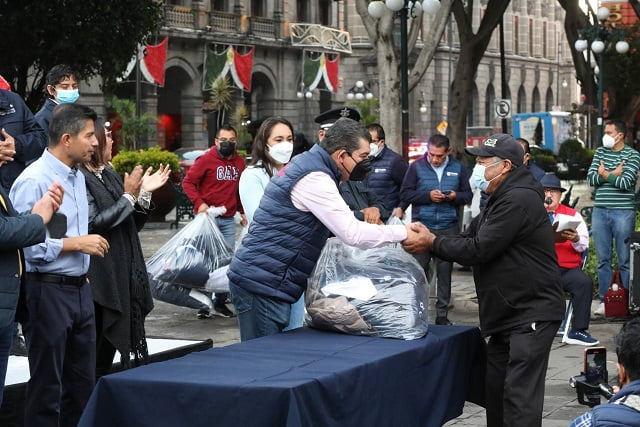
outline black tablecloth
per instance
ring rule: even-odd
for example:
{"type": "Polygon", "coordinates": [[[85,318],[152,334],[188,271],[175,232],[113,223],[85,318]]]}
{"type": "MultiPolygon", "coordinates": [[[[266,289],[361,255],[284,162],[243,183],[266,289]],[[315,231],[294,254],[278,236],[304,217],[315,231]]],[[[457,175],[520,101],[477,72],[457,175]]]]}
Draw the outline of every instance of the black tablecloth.
{"type": "Polygon", "coordinates": [[[145,366],[100,378],[79,424],[90,427],[125,425],[148,426],[409,426],[438,426],[461,414],[465,400],[482,405],[484,400],[485,344],[477,328],[431,325],[426,338],[410,341],[352,336],[304,328],[229,346],[190,354],[182,358],[145,366]]]}

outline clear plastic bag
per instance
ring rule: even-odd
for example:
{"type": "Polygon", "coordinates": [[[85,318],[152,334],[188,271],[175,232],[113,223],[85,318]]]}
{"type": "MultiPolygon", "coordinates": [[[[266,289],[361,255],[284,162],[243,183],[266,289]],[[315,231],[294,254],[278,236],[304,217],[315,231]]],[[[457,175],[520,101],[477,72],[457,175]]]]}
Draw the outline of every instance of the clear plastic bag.
{"type": "Polygon", "coordinates": [[[428,329],[428,285],[423,270],[414,258],[403,250],[392,246],[372,249],[360,249],[346,245],[336,238],[331,238],[327,242],[310,277],[305,298],[306,312],[305,317],[306,323],[313,327],[338,331],[350,334],[405,339],[416,339],[424,336],[428,329]]]}
{"type": "Polygon", "coordinates": [[[215,217],[225,210],[223,208],[210,209],[208,214],[203,213],[199,214],[179,232],[175,235],[150,258],[146,264],[148,273],[153,281],[193,288],[204,288],[211,273],[230,263],[233,252],[227,245],[224,238],[216,224],[215,217]]]}

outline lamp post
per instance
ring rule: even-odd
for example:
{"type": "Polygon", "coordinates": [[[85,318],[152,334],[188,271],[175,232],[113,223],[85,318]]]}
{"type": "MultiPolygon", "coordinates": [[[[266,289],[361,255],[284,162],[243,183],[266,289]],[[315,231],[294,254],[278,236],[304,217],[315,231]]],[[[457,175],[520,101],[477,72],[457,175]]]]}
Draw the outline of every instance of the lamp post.
{"type": "Polygon", "coordinates": [[[303,115],[304,117],[300,127],[303,129],[305,134],[308,132],[308,111],[307,104],[308,100],[313,97],[313,93],[309,89],[305,87],[304,83],[301,83],[299,89],[296,94],[297,98],[302,99],[303,101],[303,115]]]}
{"type": "Polygon", "coordinates": [[[407,42],[408,28],[407,21],[410,17],[414,19],[420,17],[423,11],[430,15],[435,15],[441,6],[439,0],[424,0],[422,3],[418,1],[400,0],[386,0],[386,2],[378,1],[373,1],[368,4],[368,14],[374,18],[380,19],[385,13],[387,9],[394,13],[396,17],[400,17],[400,52],[401,94],[402,145],[402,152],[403,158],[408,159],[409,121],[408,80],[408,40],[407,42]]]}
{"type": "Polygon", "coordinates": [[[618,53],[623,54],[629,52],[629,45],[624,39],[626,35],[625,31],[613,28],[606,25],[610,12],[608,8],[604,7],[600,7],[596,13],[596,19],[593,25],[581,30],[579,39],[576,41],[574,46],[577,51],[582,52],[586,51],[590,46],[593,53],[598,57],[596,69],[594,71],[597,76],[598,92],[598,116],[597,120],[598,132],[598,140],[601,144],[603,133],[603,108],[605,53],[606,47],[616,41],[615,48],[618,53]]]}
{"type": "Polygon", "coordinates": [[[362,81],[358,80],[353,87],[350,88],[347,94],[347,99],[352,100],[355,98],[357,100],[362,100],[366,99],[369,100],[373,98],[374,96],[368,85],[362,81]]]}

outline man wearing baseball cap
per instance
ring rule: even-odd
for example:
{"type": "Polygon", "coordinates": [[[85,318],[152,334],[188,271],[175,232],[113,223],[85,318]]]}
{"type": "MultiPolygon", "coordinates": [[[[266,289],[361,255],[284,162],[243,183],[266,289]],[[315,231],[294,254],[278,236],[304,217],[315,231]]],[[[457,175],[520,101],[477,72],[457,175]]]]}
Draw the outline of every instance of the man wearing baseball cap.
{"type": "Polygon", "coordinates": [[[541,426],[544,395],[544,386],[550,348],[556,332],[564,316],[565,305],[554,244],[554,234],[543,203],[544,197],[543,189],[523,164],[524,152],[521,145],[509,134],[495,134],[486,139],[480,146],[467,148],[469,154],[477,157],[472,176],[477,186],[490,195],[486,207],[463,233],[457,236],[437,236],[421,224],[413,224],[412,228],[422,236],[418,244],[404,244],[406,250],[413,253],[430,251],[440,258],[472,266],[478,299],[480,324],[483,334],[489,338],[487,346],[486,403],[487,425],[493,426],[506,425],[541,426]]]}

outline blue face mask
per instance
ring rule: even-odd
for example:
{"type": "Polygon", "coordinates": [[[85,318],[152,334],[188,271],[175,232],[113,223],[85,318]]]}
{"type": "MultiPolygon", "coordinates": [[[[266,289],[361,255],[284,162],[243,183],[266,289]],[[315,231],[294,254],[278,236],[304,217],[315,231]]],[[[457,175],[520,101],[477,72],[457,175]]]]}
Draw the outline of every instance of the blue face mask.
{"type": "Polygon", "coordinates": [[[80,97],[78,89],[68,90],[61,89],[57,89],[56,92],[56,99],[61,103],[74,103],[80,97]]]}
{"type": "Polygon", "coordinates": [[[485,179],[485,172],[486,168],[490,167],[499,163],[503,161],[501,160],[498,161],[486,166],[478,164],[475,165],[472,174],[472,178],[476,186],[485,193],[490,183],[490,182],[499,177],[502,173],[498,175],[490,180],[485,179]]]}

